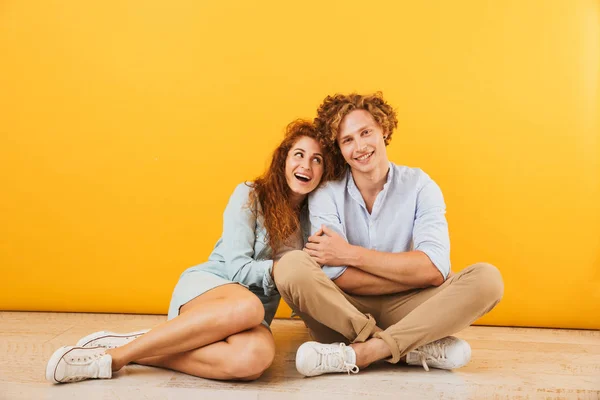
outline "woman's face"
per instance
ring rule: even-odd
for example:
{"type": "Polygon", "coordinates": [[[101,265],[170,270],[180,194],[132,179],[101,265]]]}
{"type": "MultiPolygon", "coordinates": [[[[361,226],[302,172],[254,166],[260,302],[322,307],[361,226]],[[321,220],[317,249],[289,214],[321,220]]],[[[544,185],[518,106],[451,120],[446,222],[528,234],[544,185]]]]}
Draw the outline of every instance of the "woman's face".
{"type": "Polygon", "coordinates": [[[293,144],[287,156],[285,169],[286,181],[292,192],[296,197],[301,196],[302,199],[319,185],[324,171],[323,158],[321,147],[317,141],[307,136],[302,136],[293,144]]]}

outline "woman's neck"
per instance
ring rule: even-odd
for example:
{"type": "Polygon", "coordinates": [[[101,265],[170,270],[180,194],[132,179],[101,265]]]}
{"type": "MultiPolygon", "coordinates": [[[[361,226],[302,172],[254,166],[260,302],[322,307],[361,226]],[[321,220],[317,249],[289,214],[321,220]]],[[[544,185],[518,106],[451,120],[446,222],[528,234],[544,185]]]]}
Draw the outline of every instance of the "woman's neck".
{"type": "Polygon", "coordinates": [[[299,210],[304,202],[307,196],[308,195],[301,195],[293,193],[291,193],[290,200],[291,205],[294,209],[299,210]]]}

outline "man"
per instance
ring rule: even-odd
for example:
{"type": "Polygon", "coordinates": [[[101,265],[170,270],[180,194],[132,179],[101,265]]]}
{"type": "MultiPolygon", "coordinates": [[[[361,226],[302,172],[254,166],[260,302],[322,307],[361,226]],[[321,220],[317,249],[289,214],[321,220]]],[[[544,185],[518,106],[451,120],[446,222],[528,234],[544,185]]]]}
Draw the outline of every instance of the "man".
{"type": "Polygon", "coordinates": [[[450,335],[463,329],[488,312],[501,300],[504,284],[498,269],[487,263],[474,264],[454,275],[450,269],[448,226],[445,217],[445,205],[440,188],[429,176],[419,169],[396,165],[388,160],[386,149],[397,126],[396,113],[379,93],[366,96],[357,94],[328,96],[320,107],[315,121],[319,129],[328,137],[340,164],[350,166],[340,180],[328,183],[309,196],[312,234],[304,250],[289,253],[280,260],[274,272],[275,282],[283,298],[305,322],[316,342],[306,342],[298,349],[296,363],[298,371],[307,377],[330,372],[356,372],[374,362],[385,360],[391,363],[405,362],[411,365],[449,369],[462,367],[470,360],[471,349],[467,342],[450,335]]]}

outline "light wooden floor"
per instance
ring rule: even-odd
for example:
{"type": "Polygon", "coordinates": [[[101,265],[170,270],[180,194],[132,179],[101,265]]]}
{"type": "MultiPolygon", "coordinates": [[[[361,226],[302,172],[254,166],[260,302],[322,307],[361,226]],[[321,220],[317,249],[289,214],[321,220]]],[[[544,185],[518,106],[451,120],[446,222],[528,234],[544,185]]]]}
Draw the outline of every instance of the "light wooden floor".
{"type": "Polygon", "coordinates": [[[294,360],[295,350],[308,337],[301,321],[277,320],[272,324],[278,352],[273,366],[258,381],[247,383],[233,383],[205,380],[170,371],[136,365],[128,366],[111,380],[99,380],[63,385],[52,385],[43,380],[46,361],[55,349],[63,345],[73,344],[81,337],[96,330],[130,331],[150,327],[165,320],[163,316],[107,314],[35,313],[27,312],[0,312],[0,399],[188,399],[328,399],[491,399],[600,399],[600,331],[478,327],[470,327],[456,335],[467,340],[473,348],[472,361],[467,367],[454,371],[432,370],[426,373],[422,368],[384,364],[374,366],[356,375],[334,374],[305,379],[295,371],[294,360]]]}

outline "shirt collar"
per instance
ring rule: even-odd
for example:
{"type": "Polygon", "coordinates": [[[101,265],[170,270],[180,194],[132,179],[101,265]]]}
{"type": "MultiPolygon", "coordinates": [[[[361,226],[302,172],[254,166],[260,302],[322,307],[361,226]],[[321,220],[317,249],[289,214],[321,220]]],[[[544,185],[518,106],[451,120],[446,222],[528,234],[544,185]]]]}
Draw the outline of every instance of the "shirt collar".
{"type": "MultiPolygon", "coordinates": [[[[349,193],[355,201],[356,201],[361,205],[366,208],[364,201],[360,192],[356,185],[351,172],[351,168],[348,167],[346,176],[347,182],[346,186],[349,193]]],[[[391,181],[392,181],[394,173],[393,163],[390,160],[389,167],[386,182],[380,195],[388,190],[391,181]]]]}

